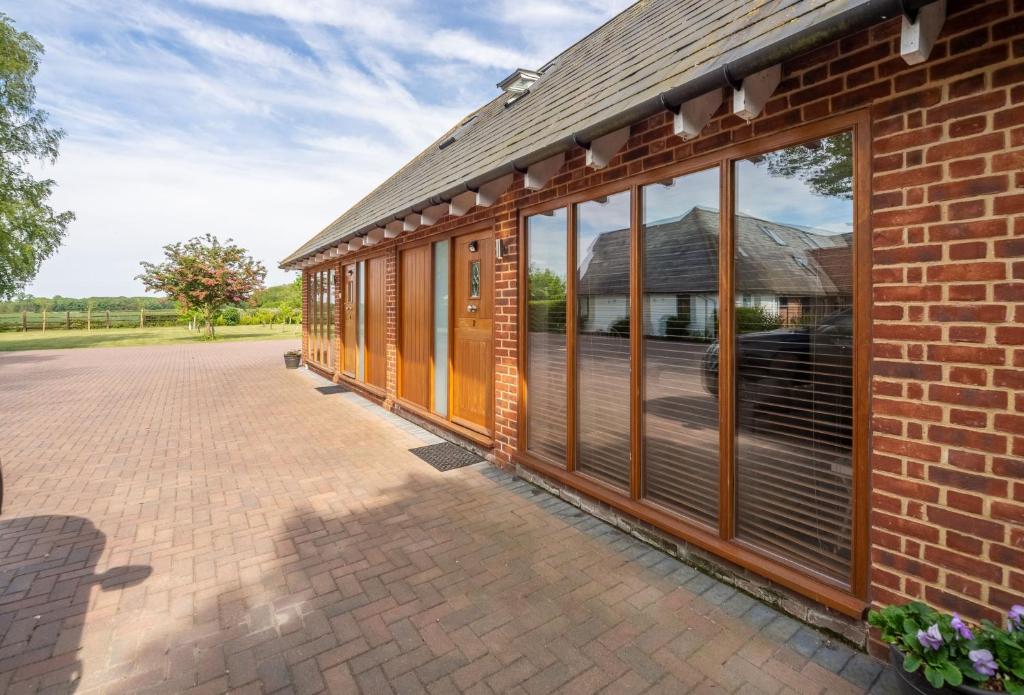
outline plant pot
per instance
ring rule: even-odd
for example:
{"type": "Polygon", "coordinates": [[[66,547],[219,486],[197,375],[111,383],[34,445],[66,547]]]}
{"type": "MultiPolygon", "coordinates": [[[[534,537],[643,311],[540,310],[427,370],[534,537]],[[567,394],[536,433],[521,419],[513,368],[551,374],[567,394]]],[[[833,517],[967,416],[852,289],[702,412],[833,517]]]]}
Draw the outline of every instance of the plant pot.
{"type": "Polygon", "coordinates": [[[891,662],[899,682],[901,692],[905,695],[935,695],[939,693],[959,693],[967,695],[991,695],[994,691],[988,690],[965,684],[958,686],[948,686],[938,689],[931,686],[920,671],[909,673],[903,668],[904,654],[890,644],[891,662]]]}
{"type": "Polygon", "coordinates": [[[286,368],[291,369],[296,369],[300,366],[301,358],[301,354],[297,351],[291,351],[284,354],[284,359],[286,368]]]}

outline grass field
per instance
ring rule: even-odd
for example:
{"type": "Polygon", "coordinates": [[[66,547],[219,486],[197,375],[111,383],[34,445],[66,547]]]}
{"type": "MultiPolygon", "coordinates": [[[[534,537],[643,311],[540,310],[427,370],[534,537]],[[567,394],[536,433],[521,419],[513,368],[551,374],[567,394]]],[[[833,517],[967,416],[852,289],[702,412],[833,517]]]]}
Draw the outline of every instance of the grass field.
{"type": "MultiPolygon", "coordinates": [[[[52,349],[94,347],[105,347],[206,342],[201,334],[189,333],[184,326],[148,328],[121,328],[85,330],[55,330],[19,332],[0,332],[0,352],[52,349]]],[[[290,347],[298,348],[298,342],[301,336],[301,325],[289,325],[261,326],[257,325],[216,326],[217,342],[278,339],[291,341],[290,347]]]]}

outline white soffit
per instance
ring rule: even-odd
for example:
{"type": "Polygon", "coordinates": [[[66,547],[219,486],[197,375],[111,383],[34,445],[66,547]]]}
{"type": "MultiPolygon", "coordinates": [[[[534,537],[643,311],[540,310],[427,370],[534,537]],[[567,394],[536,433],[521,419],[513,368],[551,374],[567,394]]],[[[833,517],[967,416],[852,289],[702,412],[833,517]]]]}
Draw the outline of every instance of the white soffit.
{"type": "Polygon", "coordinates": [[[450,207],[449,203],[443,203],[426,208],[420,215],[422,224],[426,226],[432,225],[449,213],[450,207]]]}
{"type": "Polygon", "coordinates": [[[514,175],[510,173],[481,185],[476,194],[476,204],[483,207],[487,207],[493,205],[509,188],[513,181],[514,175]]]}
{"type": "Polygon", "coordinates": [[[597,138],[592,141],[586,152],[586,165],[593,168],[605,168],[611,159],[625,144],[629,137],[631,127],[627,126],[597,138]]]}
{"type": "Polygon", "coordinates": [[[946,0],[938,0],[920,8],[913,23],[905,14],[902,19],[901,36],[901,55],[908,64],[913,65],[922,63],[927,60],[944,24],[946,13],[946,0]]]}
{"type": "Polygon", "coordinates": [[[450,204],[450,214],[454,216],[461,216],[465,214],[476,205],[477,193],[471,190],[468,190],[453,197],[450,204]]]}
{"type": "Polygon", "coordinates": [[[554,175],[561,169],[564,164],[565,158],[565,153],[563,152],[538,162],[529,166],[525,178],[525,187],[529,190],[535,191],[544,188],[554,175]]]}
{"type": "Polygon", "coordinates": [[[679,111],[675,115],[673,121],[674,133],[685,140],[697,138],[724,100],[724,94],[722,89],[715,90],[689,100],[680,105],[679,111]]]}
{"type": "Polygon", "coordinates": [[[735,90],[733,96],[733,110],[736,115],[747,121],[753,120],[761,113],[765,105],[781,81],[781,65],[777,64],[766,69],[748,76],[744,79],[740,88],[735,90]]]}
{"type": "Polygon", "coordinates": [[[404,218],[403,225],[403,231],[408,232],[414,231],[420,227],[422,223],[421,216],[419,213],[411,213],[404,218]]]}

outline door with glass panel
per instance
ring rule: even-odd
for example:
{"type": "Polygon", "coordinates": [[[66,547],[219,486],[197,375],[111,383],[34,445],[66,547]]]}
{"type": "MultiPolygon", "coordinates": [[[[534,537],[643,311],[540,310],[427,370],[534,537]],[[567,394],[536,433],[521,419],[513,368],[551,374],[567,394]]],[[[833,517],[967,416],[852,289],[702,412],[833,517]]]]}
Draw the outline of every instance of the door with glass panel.
{"type": "Polygon", "coordinates": [[[404,405],[412,406],[445,419],[449,417],[449,328],[450,312],[449,300],[451,279],[449,271],[451,242],[447,239],[410,246],[399,251],[399,279],[398,396],[404,405]]]}
{"type": "Polygon", "coordinates": [[[485,434],[490,434],[491,406],[493,399],[494,370],[492,325],[493,319],[493,302],[494,240],[490,231],[455,237],[452,270],[452,284],[454,303],[452,314],[454,319],[451,371],[451,419],[455,423],[485,434]]]}
{"type": "Polygon", "coordinates": [[[346,264],[343,269],[343,288],[342,292],[343,310],[343,329],[342,333],[343,349],[342,372],[350,377],[355,378],[357,365],[357,264],[346,264]]]}

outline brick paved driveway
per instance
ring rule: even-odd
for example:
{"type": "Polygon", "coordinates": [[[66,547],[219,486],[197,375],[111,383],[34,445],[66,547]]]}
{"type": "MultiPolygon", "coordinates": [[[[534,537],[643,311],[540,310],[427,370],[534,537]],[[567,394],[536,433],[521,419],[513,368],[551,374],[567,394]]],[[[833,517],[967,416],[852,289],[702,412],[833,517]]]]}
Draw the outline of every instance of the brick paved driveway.
{"type": "Polygon", "coordinates": [[[440,474],[406,451],[422,444],[422,431],[395,423],[350,395],[321,395],[309,373],[283,370],[281,342],[0,353],[0,453],[8,486],[0,531],[0,691],[156,692],[203,691],[389,693],[699,692],[854,692],[887,689],[889,676],[870,658],[826,645],[819,635],[510,476],[483,465],[440,474]]]}

